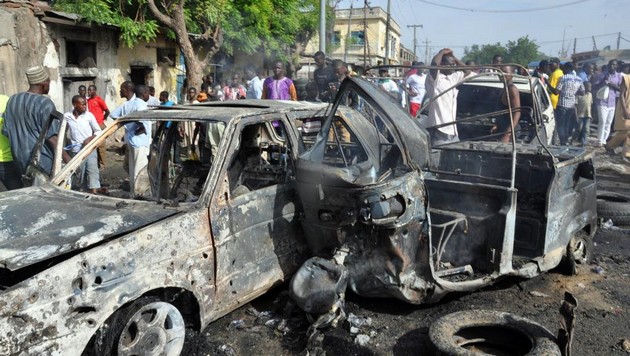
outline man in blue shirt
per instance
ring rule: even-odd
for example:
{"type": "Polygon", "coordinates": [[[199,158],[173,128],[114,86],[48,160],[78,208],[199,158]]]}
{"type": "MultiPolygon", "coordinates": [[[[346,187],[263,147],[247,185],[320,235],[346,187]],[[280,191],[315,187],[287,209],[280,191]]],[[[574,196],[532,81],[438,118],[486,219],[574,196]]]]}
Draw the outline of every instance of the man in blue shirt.
{"type": "MultiPolygon", "coordinates": [[[[129,159],[130,189],[130,194],[132,198],[142,193],[136,185],[136,181],[142,170],[147,168],[149,151],[151,139],[151,121],[134,121],[125,124],[125,141],[127,145],[127,152],[129,159]]],[[[148,106],[147,102],[150,95],[149,88],[143,85],[135,86],[131,81],[126,81],[121,84],[120,91],[120,96],[127,99],[128,101],[111,112],[110,116],[115,119],[119,118],[138,111],[147,110],[148,106]]]]}
{"type": "Polygon", "coordinates": [[[174,104],[173,102],[169,100],[169,95],[168,91],[162,91],[161,93],[160,91],[159,97],[160,105],[163,106],[173,106],[174,104]]]}

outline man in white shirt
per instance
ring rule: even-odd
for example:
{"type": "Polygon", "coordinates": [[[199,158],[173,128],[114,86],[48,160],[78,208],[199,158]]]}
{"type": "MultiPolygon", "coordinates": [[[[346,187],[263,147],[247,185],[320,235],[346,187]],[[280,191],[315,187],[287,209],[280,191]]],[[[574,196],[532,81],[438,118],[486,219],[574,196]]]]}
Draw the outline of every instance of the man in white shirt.
{"type": "MultiPolygon", "coordinates": [[[[125,124],[125,140],[129,157],[130,191],[131,198],[143,193],[136,190],[136,180],[142,170],[145,169],[148,163],[148,159],[151,135],[151,121],[137,121],[125,124]]],[[[113,110],[110,115],[112,118],[117,119],[121,117],[138,111],[147,110],[147,101],[149,98],[149,91],[148,87],[141,85],[135,87],[132,82],[126,81],[121,84],[120,91],[120,96],[129,100],[126,103],[113,110]]]]}
{"type": "Polygon", "coordinates": [[[257,75],[255,67],[250,64],[244,68],[245,76],[247,80],[247,84],[246,99],[261,99],[262,95],[263,83],[261,79],[257,75]]]}
{"type": "MultiPolygon", "coordinates": [[[[76,95],[72,98],[73,110],[64,114],[64,117],[70,130],[71,151],[74,156],[80,149],[101,133],[101,129],[96,120],[93,114],[87,111],[87,106],[85,98],[80,95],[76,95]]],[[[86,181],[85,177],[87,176],[87,187],[89,191],[96,194],[101,187],[100,182],[97,151],[95,149],[87,158],[78,173],[80,188],[84,188],[86,181]]]]}
{"type": "Polygon", "coordinates": [[[395,98],[398,98],[399,92],[398,86],[393,79],[388,78],[389,74],[388,70],[382,67],[379,71],[379,75],[382,79],[379,80],[378,84],[380,88],[395,98]]]}
{"type": "Polygon", "coordinates": [[[465,72],[448,69],[453,66],[465,66],[465,64],[455,57],[451,49],[446,48],[441,50],[432,60],[431,66],[435,66],[439,65],[444,67],[438,70],[432,69],[426,81],[425,86],[430,99],[436,99],[430,103],[428,119],[426,123],[424,123],[425,127],[437,126],[452,123],[451,125],[445,125],[431,131],[432,145],[440,145],[459,141],[456,124],[457,100],[458,91],[454,86],[462,81],[471,71],[467,70],[465,72]]]}
{"type": "Polygon", "coordinates": [[[155,87],[151,86],[148,86],[149,90],[149,98],[147,101],[148,106],[157,106],[161,105],[160,102],[160,101],[155,95],[155,91],[156,91],[155,87]]]}
{"type": "Polygon", "coordinates": [[[417,113],[421,109],[422,102],[426,93],[425,83],[426,79],[426,74],[423,73],[419,66],[424,66],[424,63],[415,61],[413,60],[412,65],[416,70],[415,72],[408,76],[406,80],[406,84],[408,88],[409,98],[409,109],[411,116],[415,118],[417,113]]]}

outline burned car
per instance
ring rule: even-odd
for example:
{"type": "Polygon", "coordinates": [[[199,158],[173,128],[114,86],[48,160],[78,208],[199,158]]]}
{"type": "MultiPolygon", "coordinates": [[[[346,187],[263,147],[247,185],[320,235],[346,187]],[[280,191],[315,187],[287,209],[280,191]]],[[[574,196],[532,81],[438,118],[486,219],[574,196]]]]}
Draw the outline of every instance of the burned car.
{"type": "MultiPolygon", "coordinates": [[[[457,127],[460,139],[465,140],[471,140],[492,139],[492,129],[497,123],[497,118],[503,115],[502,108],[499,104],[501,93],[504,89],[504,84],[499,72],[482,72],[474,75],[470,75],[461,83],[457,87],[458,91],[457,98],[457,127]]],[[[552,104],[546,89],[540,79],[518,75],[512,75],[512,81],[518,90],[520,98],[520,109],[521,117],[516,132],[516,140],[520,142],[529,143],[536,139],[538,135],[542,141],[550,145],[553,139],[553,134],[555,127],[554,112],[552,104]]],[[[422,110],[421,115],[426,115],[426,110],[422,110]]]]}
{"type": "MultiPolygon", "coordinates": [[[[349,114],[328,116],[311,148],[299,158],[297,168],[298,189],[304,212],[303,226],[306,239],[315,256],[307,261],[291,280],[290,291],[297,304],[320,325],[331,319],[341,309],[346,288],[361,296],[395,298],[414,304],[435,302],[449,292],[473,291],[509,276],[530,278],[560,266],[570,273],[576,273],[575,264],[590,260],[596,226],[596,187],[592,153],[582,148],[549,146],[544,136],[544,107],[534,94],[530,107],[534,138],[525,143],[513,134],[513,143],[492,142],[485,134],[481,139],[463,138],[458,142],[432,147],[429,132],[437,127],[425,127],[406,112],[398,103],[371,83],[358,79],[349,79],[344,82],[332,112],[344,106],[353,109],[349,114]]],[[[449,124],[461,124],[459,119],[449,124]]]]}
{"type": "MultiPolygon", "coordinates": [[[[319,104],[247,100],[234,103],[215,103],[155,109],[136,113],[117,121],[62,167],[59,152],[55,159],[57,173],[48,183],[0,194],[0,354],[105,355],[180,354],[188,328],[200,330],[209,323],[288,279],[310,254],[298,219],[301,209],[294,183],[298,155],[305,150],[299,136],[299,124],[305,119],[324,118],[327,105],[319,104]],[[101,177],[110,183],[108,195],[96,195],[74,189],[77,170],[90,153],[103,142],[114,145],[125,124],[137,120],[149,120],[156,124],[146,173],[135,182],[145,187],[143,193],[130,199],[129,192],[118,188],[125,175],[122,157],[110,160],[101,177]],[[206,134],[205,155],[200,159],[183,154],[181,133],[196,127],[206,134]]],[[[35,167],[34,182],[45,181],[45,173],[35,167]]]]}

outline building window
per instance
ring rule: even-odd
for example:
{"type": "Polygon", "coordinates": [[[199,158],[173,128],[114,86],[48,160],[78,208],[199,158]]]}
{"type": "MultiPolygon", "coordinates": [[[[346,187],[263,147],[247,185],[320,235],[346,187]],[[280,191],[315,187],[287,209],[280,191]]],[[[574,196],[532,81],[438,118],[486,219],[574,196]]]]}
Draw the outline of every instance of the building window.
{"type": "Polygon", "coordinates": [[[157,61],[159,65],[167,65],[173,67],[175,66],[177,57],[175,48],[157,48],[157,61]]]}
{"type": "Polygon", "coordinates": [[[339,45],[341,42],[341,35],[340,31],[334,31],[332,38],[331,43],[335,45],[339,45]]]}
{"type": "Polygon", "coordinates": [[[93,42],[65,40],[66,48],[66,67],[92,68],[97,66],[96,55],[96,43],[93,42]]]}
{"type": "Polygon", "coordinates": [[[396,38],[392,36],[390,39],[390,53],[393,58],[397,58],[396,43],[396,38]]]}
{"type": "Polygon", "coordinates": [[[352,45],[364,45],[365,43],[364,31],[353,31],[351,32],[350,43],[352,45]]]}

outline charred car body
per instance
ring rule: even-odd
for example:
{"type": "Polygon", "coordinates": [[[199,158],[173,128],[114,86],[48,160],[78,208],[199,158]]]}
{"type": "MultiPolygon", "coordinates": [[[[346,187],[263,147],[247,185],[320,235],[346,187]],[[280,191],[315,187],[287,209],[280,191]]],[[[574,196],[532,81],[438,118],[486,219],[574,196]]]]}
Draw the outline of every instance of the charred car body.
{"type": "MultiPolygon", "coordinates": [[[[295,122],[324,116],[326,105],[269,101],[241,101],[235,104],[215,104],[157,109],[138,113],[117,121],[61,169],[59,155],[56,160],[58,173],[46,184],[0,194],[0,354],[47,354],[60,355],[97,354],[156,354],[179,355],[187,328],[199,329],[289,278],[309,255],[298,218],[301,210],[294,187],[295,163],[302,149],[295,122]],[[124,124],[136,120],[149,120],[157,123],[147,171],[135,183],[146,187],[145,193],[132,199],[127,198],[128,193],[115,187],[119,182],[111,177],[110,196],[94,195],[74,190],[77,170],[90,153],[105,139],[114,137],[124,124]],[[205,156],[200,160],[177,154],[183,132],[196,126],[206,133],[205,156]]],[[[105,171],[125,177],[121,159],[111,159],[105,171]]],[[[44,181],[43,174],[36,175],[34,181],[44,181]]]]}
{"type": "MultiPolygon", "coordinates": [[[[299,158],[297,176],[305,217],[304,224],[307,241],[317,256],[306,262],[291,281],[291,294],[303,310],[330,321],[331,314],[338,311],[346,286],[359,295],[371,297],[394,297],[414,304],[435,302],[449,292],[476,290],[507,276],[533,277],[545,271],[561,266],[575,274],[575,265],[590,259],[596,224],[596,187],[592,154],[581,148],[548,146],[545,124],[550,119],[537,95],[530,96],[529,121],[524,127],[530,136],[526,144],[517,134],[509,144],[492,141],[489,127],[481,141],[472,139],[430,148],[428,131],[437,127],[424,128],[406,113],[397,103],[370,83],[359,80],[347,80],[338,99],[353,108],[352,118],[330,117],[322,125],[322,132],[310,150],[299,158]],[[349,141],[343,138],[346,130],[353,133],[349,141]]],[[[538,81],[524,78],[522,82],[531,84],[530,93],[536,92],[548,99],[546,92],[539,92],[538,81]]],[[[491,118],[494,113],[467,115],[474,118],[491,118]]],[[[479,87],[490,81],[478,78],[474,85],[479,87]]],[[[450,124],[461,124],[461,114],[458,119],[450,124]]]]}

